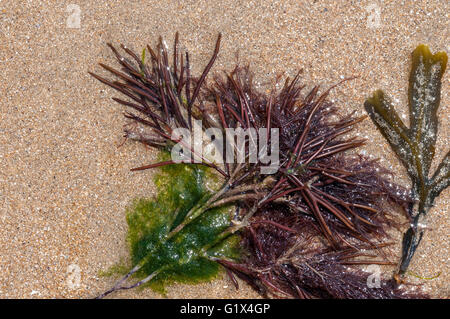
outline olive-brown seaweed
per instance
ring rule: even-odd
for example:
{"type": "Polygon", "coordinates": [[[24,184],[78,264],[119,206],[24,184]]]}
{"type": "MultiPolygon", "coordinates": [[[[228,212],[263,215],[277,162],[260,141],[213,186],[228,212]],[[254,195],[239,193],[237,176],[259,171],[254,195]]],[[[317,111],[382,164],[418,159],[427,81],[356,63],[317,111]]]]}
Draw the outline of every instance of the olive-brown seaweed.
{"type": "Polygon", "coordinates": [[[434,156],[438,129],[438,118],[437,113],[440,102],[441,80],[446,68],[448,58],[445,52],[439,52],[433,55],[428,47],[420,44],[412,53],[412,65],[410,74],[408,95],[410,127],[406,126],[400,118],[389,100],[382,91],[376,91],[373,96],[366,101],[364,105],[371,118],[386,139],[405,167],[412,182],[411,196],[414,201],[410,203],[408,211],[411,218],[411,225],[404,235],[402,253],[398,274],[403,275],[406,271],[415,252],[423,236],[425,225],[424,217],[433,205],[435,198],[446,188],[450,185],[450,153],[447,153],[431,178],[429,170],[434,156]]]}

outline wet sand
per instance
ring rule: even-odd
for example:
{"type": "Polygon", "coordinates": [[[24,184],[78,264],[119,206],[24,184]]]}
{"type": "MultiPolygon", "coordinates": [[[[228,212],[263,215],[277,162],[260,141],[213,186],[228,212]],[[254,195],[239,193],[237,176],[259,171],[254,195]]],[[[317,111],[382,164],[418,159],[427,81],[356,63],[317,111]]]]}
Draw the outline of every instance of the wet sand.
{"type": "MultiPolygon", "coordinates": [[[[87,70],[98,70],[97,62],[116,63],[105,43],[122,43],[139,52],[146,44],[154,45],[161,34],[170,44],[177,30],[184,48],[190,51],[193,70],[196,75],[208,61],[218,32],[223,34],[221,50],[213,71],[232,70],[238,53],[240,62],[249,62],[262,88],[270,88],[275,75],[282,73],[293,76],[300,67],[304,69],[302,80],[309,88],[316,83],[327,87],[346,77],[357,75],[358,79],[346,83],[333,90],[331,97],[344,113],[355,111],[363,115],[363,102],[372,91],[379,88],[389,93],[402,116],[407,114],[407,85],[411,52],[420,43],[427,43],[433,51],[442,50],[449,52],[449,1],[334,1],[161,1],[110,1],[106,2],[76,1],[8,1],[0,2],[0,124],[0,298],[90,298],[110,287],[114,279],[98,277],[99,272],[127,257],[125,208],[135,197],[148,197],[154,194],[151,171],[133,173],[128,169],[153,162],[156,153],[130,141],[122,145],[123,108],[110,99],[117,94],[89,76],[87,70]],[[67,11],[71,2],[79,6],[67,11]],[[79,29],[76,16],[79,11],[79,29]]],[[[428,217],[429,228],[410,268],[416,274],[426,277],[441,273],[435,280],[420,280],[410,275],[411,282],[422,283],[426,291],[439,298],[450,295],[449,220],[450,192],[447,188],[438,199],[428,217]]],[[[168,298],[241,298],[258,296],[243,284],[238,292],[226,277],[213,282],[194,286],[176,285],[168,289],[168,298]]],[[[394,181],[403,185],[409,184],[405,171],[371,121],[367,119],[360,127],[360,133],[371,142],[361,150],[381,159],[395,174],[394,181]]],[[[433,168],[449,150],[450,87],[448,70],[442,84],[439,135],[433,168]]],[[[159,298],[158,294],[145,290],[118,293],[115,297],[138,298],[159,298]]],[[[390,276],[392,268],[383,275],[390,276]]]]}

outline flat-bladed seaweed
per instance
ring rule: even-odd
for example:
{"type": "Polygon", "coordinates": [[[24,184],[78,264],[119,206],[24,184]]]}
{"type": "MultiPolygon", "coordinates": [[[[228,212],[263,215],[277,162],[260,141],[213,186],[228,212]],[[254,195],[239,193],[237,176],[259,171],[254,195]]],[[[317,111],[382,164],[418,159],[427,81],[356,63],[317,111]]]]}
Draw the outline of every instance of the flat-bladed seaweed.
{"type": "Polygon", "coordinates": [[[435,147],[438,130],[438,118],[437,114],[440,102],[441,86],[441,80],[446,68],[448,58],[445,52],[439,52],[433,55],[428,47],[420,44],[412,53],[412,64],[409,81],[408,99],[409,103],[409,129],[403,122],[388,99],[382,91],[378,90],[365,103],[365,107],[372,120],[386,139],[405,167],[412,183],[411,195],[414,201],[409,204],[408,212],[411,218],[411,225],[404,235],[401,261],[399,267],[398,274],[403,275],[406,271],[415,252],[424,234],[425,216],[433,204],[435,199],[450,183],[450,153],[447,154],[432,176],[430,178],[430,168],[435,152],[435,147]]]}

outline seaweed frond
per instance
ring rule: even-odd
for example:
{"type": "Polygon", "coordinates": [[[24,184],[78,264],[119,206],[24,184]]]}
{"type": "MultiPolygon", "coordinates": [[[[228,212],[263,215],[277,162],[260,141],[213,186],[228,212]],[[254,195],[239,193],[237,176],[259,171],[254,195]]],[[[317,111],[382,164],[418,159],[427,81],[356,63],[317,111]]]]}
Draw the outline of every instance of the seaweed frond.
{"type": "Polygon", "coordinates": [[[404,235],[401,261],[399,267],[399,275],[404,274],[423,236],[425,223],[424,219],[427,212],[433,205],[435,198],[446,188],[450,185],[450,153],[447,154],[432,176],[430,178],[430,168],[434,155],[438,129],[438,118],[437,113],[440,102],[441,80],[445,71],[448,58],[445,52],[439,52],[433,55],[428,47],[420,44],[412,53],[412,65],[410,74],[408,95],[410,127],[406,126],[398,115],[390,101],[381,90],[377,91],[364,104],[368,114],[386,139],[405,167],[412,182],[412,197],[414,201],[409,206],[409,212],[411,219],[411,226],[404,235]]]}

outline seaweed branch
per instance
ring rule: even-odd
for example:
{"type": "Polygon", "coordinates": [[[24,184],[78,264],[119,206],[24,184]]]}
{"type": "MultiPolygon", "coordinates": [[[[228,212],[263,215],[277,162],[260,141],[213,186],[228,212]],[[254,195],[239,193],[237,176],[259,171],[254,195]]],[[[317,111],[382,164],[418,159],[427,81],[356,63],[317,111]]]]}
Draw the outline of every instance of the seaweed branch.
{"type": "Polygon", "coordinates": [[[420,44],[412,53],[412,66],[410,74],[408,95],[409,101],[409,110],[410,128],[406,126],[400,118],[389,100],[381,90],[376,91],[372,97],[366,100],[365,107],[371,118],[386,139],[405,167],[412,182],[412,197],[415,201],[410,203],[408,212],[411,218],[411,225],[404,235],[402,253],[398,274],[403,275],[406,271],[415,252],[424,234],[425,216],[433,204],[435,199],[450,183],[450,153],[448,153],[438,167],[435,173],[430,177],[430,168],[435,152],[435,146],[438,128],[438,118],[437,113],[440,102],[441,80],[446,68],[448,58],[445,52],[439,52],[433,55],[428,47],[420,44]]]}

